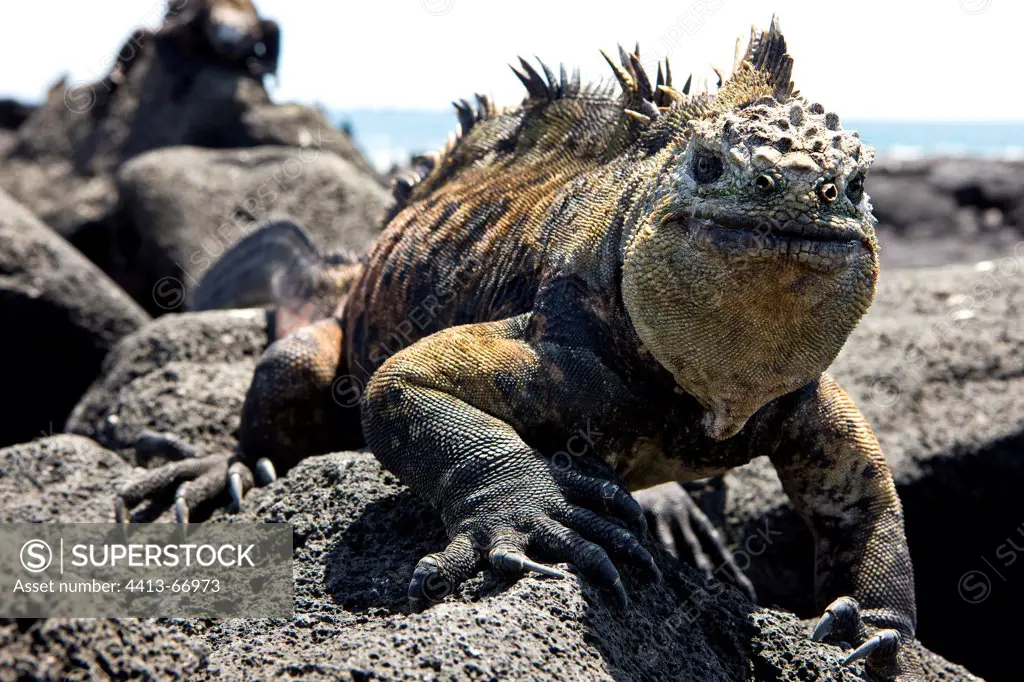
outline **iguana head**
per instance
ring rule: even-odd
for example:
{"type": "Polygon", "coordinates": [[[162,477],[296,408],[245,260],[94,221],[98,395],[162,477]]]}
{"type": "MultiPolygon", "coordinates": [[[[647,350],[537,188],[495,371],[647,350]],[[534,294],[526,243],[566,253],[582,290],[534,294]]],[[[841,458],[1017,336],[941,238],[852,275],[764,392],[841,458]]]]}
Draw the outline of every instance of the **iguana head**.
{"type": "Polygon", "coordinates": [[[650,124],[671,136],[658,158],[658,178],[653,192],[635,207],[623,249],[623,298],[632,323],[646,348],[706,410],[705,430],[717,439],[733,436],[765,404],[814,380],[829,366],[872,301],[877,275],[877,249],[870,203],[864,192],[864,179],[874,154],[855,134],[842,128],[837,116],[795,94],[789,79],[792,64],[776,21],[769,32],[753,34],[749,48],[715,96],[690,97],[671,91],[677,102],[661,110],[660,120],[650,124]]]}
{"type": "Polygon", "coordinates": [[[169,0],[167,14],[168,18],[178,15],[192,18],[201,29],[202,39],[217,56],[228,63],[244,63],[253,75],[276,74],[279,49],[279,31],[275,22],[262,20],[251,0],[169,0]]]}

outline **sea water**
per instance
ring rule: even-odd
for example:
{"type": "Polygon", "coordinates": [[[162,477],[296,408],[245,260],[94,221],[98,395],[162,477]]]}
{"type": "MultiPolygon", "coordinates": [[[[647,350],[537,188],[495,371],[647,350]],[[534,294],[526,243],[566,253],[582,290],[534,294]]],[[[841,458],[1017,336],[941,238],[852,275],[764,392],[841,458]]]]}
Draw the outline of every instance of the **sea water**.
{"type": "MultiPolygon", "coordinates": [[[[844,128],[858,130],[865,142],[875,147],[880,156],[895,158],[916,158],[930,156],[971,156],[1008,159],[1024,159],[1024,122],[929,122],[843,119],[844,128]]],[[[335,120],[351,129],[357,143],[376,166],[383,171],[407,162],[409,155],[440,148],[457,126],[454,111],[438,110],[357,109],[335,113],[335,120]]]]}

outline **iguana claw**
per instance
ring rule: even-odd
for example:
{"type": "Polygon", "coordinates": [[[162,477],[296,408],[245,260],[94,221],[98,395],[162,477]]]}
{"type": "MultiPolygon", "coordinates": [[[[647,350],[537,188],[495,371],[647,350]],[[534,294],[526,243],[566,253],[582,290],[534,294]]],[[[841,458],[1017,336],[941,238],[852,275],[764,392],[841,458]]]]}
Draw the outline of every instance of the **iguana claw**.
{"type": "Polygon", "coordinates": [[[853,662],[867,657],[874,652],[887,656],[894,656],[902,643],[902,635],[897,631],[893,629],[886,629],[879,631],[872,637],[862,644],[843,660],[842,665],[847,665],[853,662]]]}
{"type": "MultiPolygon", "coordinates": [[[[159,453],[173,460],[139,474],[125,483],[115,499],[114,510],[116,521],[124,527],[131,521],[131,509],[144,501],[166,497],[173,491],[175,517],[178,524],[186,531],[192,515],[200,506],[211,502],[227,492],[235,510],[239,510],[244,496],[255,484],[255,475],[246,462],[230,454],[200,456],[194,447],[173,435],[144,431],[136,442],[140,457],[159,453]]],[[[262,481],[269,482],[276,478],[273,464],[263,457],[254,468],[262,481]]]]}
{"type": "Polygon", "coordinates": [[[277,479],[276,471],[272,462],[268,458],[264,457],[258,460],[254,468],[254,473],[256,477],[256,482],[260,485],[266,485],[273,482],[277,479]]]}
{"type": "Polygon", "coordinates": [[[566,574],[556,569],[534,561],[522,554],[505,548],[495,547],[489,554],[489,559],[492,565],[496,568],[510,572],[532,571],[551,578],[564,579],[566,574]]]}
{"type": "Polygon", "coordinates": [[[228,486],[234,511],[240,511],[242,506],[242,499],[244,495],[243,479],[240,472],[235,471],[228,474],[228,486]]]}
{"type": "Polygon", "coordinates": [[[844,629],[851,630],[856,627],[859,616],[859,604],[853,599],[849,597],[841,597],[829,605],[819,620],[811,636],[813,641],[822,641],[834,631],[838,624],[842,624],[844,629]]]}
{"type": "Polygon", "coordinates": [[[676,483],[666,483],[638,491],[634,497],[652,518],[654,534],[669,553],[679,558],[688,550],[696,566],[709,581],[714,577],[725,578],[732,582],[752,600],[756,602],[756,594],[753,584],[738,566],[722,535],[684,487],[676,483]],[[686,547],[681,553],[676,540],[677,531],[681,537],[686,547]],[[705,544],[710,547],[710,553],[704,549],[705,544]],[[726,576],[720,575],[723,568],[726,576]],[[714,562],[711,555],[717,558],[714,562]]]}
{"type": "Polygon", "coordinates": [[[189,511],[187,503],[184,497],[177,497],[175,501],[175,515],[176,523],[182,527],[183,531],[186,530],[189,522],[189,511]]]}

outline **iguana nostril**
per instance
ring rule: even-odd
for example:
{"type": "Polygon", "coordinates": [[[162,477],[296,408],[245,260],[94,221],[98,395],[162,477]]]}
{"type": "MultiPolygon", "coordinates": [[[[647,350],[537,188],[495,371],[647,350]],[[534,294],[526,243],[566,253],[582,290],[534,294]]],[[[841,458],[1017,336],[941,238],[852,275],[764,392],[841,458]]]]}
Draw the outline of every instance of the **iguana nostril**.
{"type": "Polygon", "coordinates": [[[838,190],[835,184],[831,183],[825,183],[820,189],[820,194],[823,200],[828,203],[834,202],[838,197],[838,190]]]}
{"type": "Polygon", "coordinates": [[[769,174],[761,174],[756,177],[754,181],[754,186],[759,193],[763,195],[768,195],[774,190],[776,182],[769,174]]]}

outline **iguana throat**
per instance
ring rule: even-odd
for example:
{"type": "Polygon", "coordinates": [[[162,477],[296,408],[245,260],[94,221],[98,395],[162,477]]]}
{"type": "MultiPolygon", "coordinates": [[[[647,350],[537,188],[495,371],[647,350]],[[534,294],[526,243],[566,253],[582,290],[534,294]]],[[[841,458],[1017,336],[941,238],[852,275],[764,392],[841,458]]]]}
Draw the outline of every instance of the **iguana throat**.
{"type": "Polygon", "coordinates": [[[656,360],[673,375],[678,385],[696,398],[706,408],[705,431],[711,438],[724,439],[735,435],[758,409],[767,403],[816,379],[831,363],[870,304],[877,272],[874,253],[857,242],[821,242],[835,267],[825,269],[802,260],[801,254],[817,248],[818,242],[776,236],[773,243],[756,244],[757,236],[752,233],[729,235],[706,219],[674,220],[648,229],[633,245],[623,271],[623,300],[638,335],[656,360]]]}

